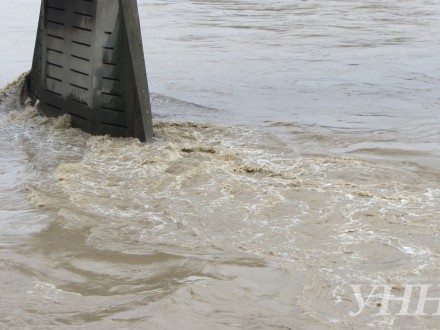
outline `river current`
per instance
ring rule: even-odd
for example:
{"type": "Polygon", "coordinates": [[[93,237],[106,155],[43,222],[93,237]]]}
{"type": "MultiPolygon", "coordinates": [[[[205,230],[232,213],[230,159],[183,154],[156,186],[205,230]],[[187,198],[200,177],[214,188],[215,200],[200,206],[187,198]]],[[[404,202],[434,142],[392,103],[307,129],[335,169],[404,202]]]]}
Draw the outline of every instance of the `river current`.
{"type": "Polygon", "coordinates": [[[440,217],[440,120],[438,114],[440,107],[440,2],[427,0],[341,1],[308,0],[138,1],[154,118],[155,142],[144,144],[135,139],[94,137],[70,127],[69,117],[43,118],[21,96],[24,72],[30,69],[39,7],[38,0],[6,1],[1,6],[0,114],[0,328],[9,329],[353,329],[440,329],[437,301],[427,301],[420,314],[420,290],[429,285],[429,297],[440,297],[440,217]],[[408,312],[402,313],[406,298],[408,312]]]}

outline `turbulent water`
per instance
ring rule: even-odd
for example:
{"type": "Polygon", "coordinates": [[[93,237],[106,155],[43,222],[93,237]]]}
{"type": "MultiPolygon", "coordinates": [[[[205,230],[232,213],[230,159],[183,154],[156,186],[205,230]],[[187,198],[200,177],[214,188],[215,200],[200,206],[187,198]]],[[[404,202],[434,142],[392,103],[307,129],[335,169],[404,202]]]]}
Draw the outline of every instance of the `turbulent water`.
{"type": "MultiPolygon", "coordinates": [[[[4,88],[0,95],[0,329],[68,328],[89,329],[386,329],[438,329],[437,302],[427,302],[423,314],[417,313],[419,289],[405,296],[408,283],[431,285],[430,297],[440,297],[439,245],[440,225],[440,139],[439,100],[440,70],[439,51],[440,3],[426,0],[308,1],[139,1],[155,125],[155,142],[144,144],[134,139],[93,137],[69,126],[69,118],[42,118],[21,93],[23,76],[4,88]],[[391,286],[391,296],[376,290],[361,313],[353,285],[362,285],[365,302],[373,285],[391,286]],[[410,299],[409,315],[400,315],[403,298],[410,299]],[[388,300],[387,313],[380,312],[388,300]]],[[[18,3],[5,0],[1,26],[8,33],[0,40],[6,52],[0,63],[0,81],[3,85],[29,68],[39,3],[27,0],[18,3]]]]}

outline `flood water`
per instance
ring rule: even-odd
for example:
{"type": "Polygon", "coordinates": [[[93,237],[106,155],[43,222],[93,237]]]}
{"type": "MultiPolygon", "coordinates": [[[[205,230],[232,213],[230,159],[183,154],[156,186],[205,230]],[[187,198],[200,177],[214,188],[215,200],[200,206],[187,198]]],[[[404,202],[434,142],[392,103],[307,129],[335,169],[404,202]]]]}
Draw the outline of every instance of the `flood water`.
{"type": "Polygon", "coordinates": [[[155,124],[155,142],[144,144],[134,139],[93,137],[69,126],[69,118],[50,119],[39,117],[33,107],[20,105],[21,73],[30,69],[39,9],[38,0],[2,1],[0,16],[0,86],[7,86],[0,95],[0,328],[9,329],[312,329],[439,329],[438,301],[427,301],[422,314],[418,309],[422,285],[430,285],[429,298],[440,297],[440,169],[440,33],[440,2],[432,0],[335,1],[307,0],[138,1],[155,124]],[[391,287],[388,295],[379,289],[372,291],[373,285],[391,287]],[[356,296],[355,285],[361,285],[362,297],[356,296]],[[406,298],[409,313],[401,313],[406,298]],[[359,300],[368,303],[360,313],[359,300]]]}

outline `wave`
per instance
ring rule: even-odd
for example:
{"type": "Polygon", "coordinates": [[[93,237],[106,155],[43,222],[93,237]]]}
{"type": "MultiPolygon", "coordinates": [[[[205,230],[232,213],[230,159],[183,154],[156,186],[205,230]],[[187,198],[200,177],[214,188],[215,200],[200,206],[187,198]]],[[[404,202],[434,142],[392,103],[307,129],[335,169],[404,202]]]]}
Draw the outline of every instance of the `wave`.
{"type": "MultiPolygon", "coordinates": [[[[142,144],[138,139],[92,136],[70,126],[68,117],[42,118],[30,104],[6,109],[5,104],[17,104],[22,79],[3,92],[0,120],[3,149],[11,138],[22,156],[18,162],[20,173],[12,173],[12,166],[3,170],[23,180],[7,193],[16,197],[22,190],[32,207],[26,217],[36,217],[40,226],[23,242],[25,249],[0,250],[0,257],[10,265],[0,272],[0,288],[8,300],[17,302],[29,325],[39,321],[39,315],[45,314],[45,321],[96,326],[147,325],[166,329],[178,326],[207,327],[239,327],[304,328],[340,326],[363,328],[366,319],[377,319],[372,309],[364,318],[354,319],[347,314],[357,307],[349,286],[352,276],[378,276],[382,278],[412,274],[437,274],[438,243],[431,233],[438,229],[440,186],[418,174],[388,164],[342,156],[300,154],[273,134],[264,131],[216,124],[181,121],[164,117],[154,119],[155,142],[142,144]],[[22,295],[16,286],[4,285],[12,277],[29,293],[22,295]],[[33,311],[26,310],[20,302],[25,297],[33,303],[33,311]],[[92,313],[83,307],[89,303],[98,306],[99,313],[92,313]],[[41,301],[51,301],[50,310],[41,301]]],[[[1,302],[0,315],[8,308],[1,302]]],[[[19,316],[11,315],[11,323],[19,316]]]]}

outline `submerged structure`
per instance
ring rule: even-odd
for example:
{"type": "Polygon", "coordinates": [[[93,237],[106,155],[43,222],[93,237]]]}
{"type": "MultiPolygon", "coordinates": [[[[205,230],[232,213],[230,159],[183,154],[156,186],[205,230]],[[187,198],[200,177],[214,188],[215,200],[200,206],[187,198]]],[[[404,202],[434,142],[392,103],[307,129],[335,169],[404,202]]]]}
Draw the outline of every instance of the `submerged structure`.
{"type": "Polygon", "coordinates": [[[31,98],[38,103],[39,112],[48,116],[71,115],[73,126],[95,135],[108,135],[120,137],[136,137],[143,141],[147,140],[153,136],[151,109],[140,28],[137,0],[42,0],[41,10],[32,67],[28,86],[31,98]]]}

